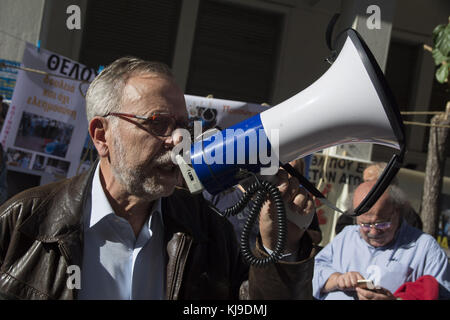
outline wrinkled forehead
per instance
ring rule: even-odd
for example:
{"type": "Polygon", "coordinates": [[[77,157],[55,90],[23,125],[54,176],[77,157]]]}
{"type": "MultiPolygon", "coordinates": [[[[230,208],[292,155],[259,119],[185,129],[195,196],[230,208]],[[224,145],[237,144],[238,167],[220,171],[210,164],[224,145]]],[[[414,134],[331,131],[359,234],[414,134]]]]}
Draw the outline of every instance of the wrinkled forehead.
{"type": "Polygon", "coordinates": [[[396,212],[395,207],[389,197],[388,193],[384,193],[372,207],[372,208],[365,213],[357,217],[357,223],[365,223],[383,221],[390,221],[396,212]]]}
{"type": "MultiPolygon", "coordinates": [[[[379,198],[371,208],[365,213],[361,215],[357,218],[357,221],[369,219],[370,221],[383,220],[389,220],[395,212],[395,208],[390,197],[390,189],[388,188],[379,198]]],[[[375,185],[377,181],[369,181],[363,183],[358,186],[354,192],[353,199],[353,208],[356,208],[360,204],[375,185]]]]}
{"type": "Polygon", "coordinates": [[[167,112],[180,117],[187,117],[187,112],[185,103],[184,94],[175,82],[174,79],[168,76],[154,73],[152,74],[147,73],[130,77],[126,82],[123,90],[122,99],[122,106],[127,108],[127,112],[142,112],[146,113],[154,111],[167,112]]]}

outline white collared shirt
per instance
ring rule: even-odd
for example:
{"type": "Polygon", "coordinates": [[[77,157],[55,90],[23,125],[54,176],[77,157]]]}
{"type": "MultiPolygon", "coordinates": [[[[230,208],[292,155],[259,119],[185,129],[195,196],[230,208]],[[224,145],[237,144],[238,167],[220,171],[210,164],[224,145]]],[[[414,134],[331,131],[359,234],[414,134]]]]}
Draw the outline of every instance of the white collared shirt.
{"type": "Polygon", "coordinates": [[[81,288],[77,299],[118,299],[122,300],[139,299],[164,299],[165,293],[165,257],[163,233],[163,225],[161,207],[161,199],[156,200],[153,206],[152,211],[136,239],[132,228],[128,221],[115,214],[105,194],[100,181],[100,170],[98,164],[93,179],[91,193],[88,197],[84,213],[84,237],[83,260],[81,272],[81,288]]]}

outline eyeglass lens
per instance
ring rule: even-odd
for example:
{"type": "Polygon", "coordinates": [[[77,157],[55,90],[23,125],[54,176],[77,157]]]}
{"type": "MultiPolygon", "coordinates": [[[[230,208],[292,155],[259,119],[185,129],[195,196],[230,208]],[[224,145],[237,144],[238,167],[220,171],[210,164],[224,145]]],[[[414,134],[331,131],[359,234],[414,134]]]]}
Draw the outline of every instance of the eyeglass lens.
{"type": "Polygon", "coordinates": [[[391,222],[380,222],[382,223],[368,224],[363,224],[365,223],[360,224],[363,229],[367,231],[371,229],[371,227],[375,227],[373,228],[380,230],[384,230],[390,227],[391,226],[391,222]]]}
{"type": "Polygon", "coordinates": [[[176,124],[176,122],[174,118],[170,116],[166,115],[162,115],[158,114],[159,115],[153,115],[150,119],[148,123],[149,130],[154,134],[160,136],[167,136],[171,134],[175,128],[176,124]]]}

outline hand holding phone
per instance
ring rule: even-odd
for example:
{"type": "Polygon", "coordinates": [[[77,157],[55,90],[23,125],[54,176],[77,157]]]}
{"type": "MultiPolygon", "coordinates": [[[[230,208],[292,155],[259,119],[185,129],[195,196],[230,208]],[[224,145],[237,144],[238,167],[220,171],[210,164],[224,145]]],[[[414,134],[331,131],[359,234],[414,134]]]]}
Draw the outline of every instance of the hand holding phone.
{"type": "Polygon", "coordinates": [[[372,281],[373,280],[364,279],[360,279],[362,280],[357,280],[357,287],[364,289],[371,290],[376,290],[376,288],[372,281]]]}
{"type": "Polygon", "coordinates": [[[371,280],[362,280],[357,280],[357,295],[359,300],[396,300],[396,297],[388,290],[379,286],[375,286],[371,280]],[[358,288],[364,289],[360,291],[358,288]]]}

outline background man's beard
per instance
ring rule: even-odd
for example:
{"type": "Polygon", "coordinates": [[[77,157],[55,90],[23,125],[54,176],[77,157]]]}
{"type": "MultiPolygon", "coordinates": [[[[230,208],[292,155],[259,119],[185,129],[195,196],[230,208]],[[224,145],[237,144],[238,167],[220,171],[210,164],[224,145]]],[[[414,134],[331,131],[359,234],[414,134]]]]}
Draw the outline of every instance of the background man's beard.
{"type": "Polygon", "coordinates": [[[372,244],[377,244],[377,246],[385,246],[390,243],[393,239],[388,240],[388,235],[387,235],[384,233],[380,235],[374,235],[366,234],[367,240],[372,244]]]}
{"type": "Polygon", "coordinates": [[[154,158],[147,163],[138,165],[131,167],[127,166],[127,162],[125,156],[125,151],[121,142],[119,139],[115,139],[114,145],[117,152],[115,153],[116,163],[111,166],[113,175],[119,180],[129,194],[152,201],[163,196],[167,196],[171,194],[173,190],[173,186],[164,185],[164,181],[160,180],[156,172],[152,173],[151,171],[157,166],[168,164],[172,164],[170,149],[169,151],[154,158]]]}

